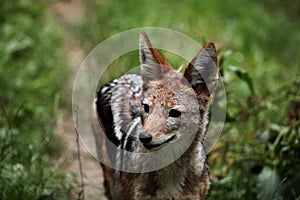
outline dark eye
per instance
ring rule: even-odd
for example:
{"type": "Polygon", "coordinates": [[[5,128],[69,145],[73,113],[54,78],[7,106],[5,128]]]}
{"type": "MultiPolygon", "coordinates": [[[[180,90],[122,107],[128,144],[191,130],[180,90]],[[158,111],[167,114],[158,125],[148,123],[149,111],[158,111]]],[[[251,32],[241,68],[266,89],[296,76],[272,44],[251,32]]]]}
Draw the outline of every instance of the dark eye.
{"type": "Polygon", "coordinates": [[[181,111],[175,109],[171,109],[169,112],[169,117],[172,117],[177,118],[181,116],[181,111]]]}
{"type": "Polygon", "coordinates": [[[144,110],[146,113],[149,113],[150,108],[148,104],[143,104],[144,110]]]}

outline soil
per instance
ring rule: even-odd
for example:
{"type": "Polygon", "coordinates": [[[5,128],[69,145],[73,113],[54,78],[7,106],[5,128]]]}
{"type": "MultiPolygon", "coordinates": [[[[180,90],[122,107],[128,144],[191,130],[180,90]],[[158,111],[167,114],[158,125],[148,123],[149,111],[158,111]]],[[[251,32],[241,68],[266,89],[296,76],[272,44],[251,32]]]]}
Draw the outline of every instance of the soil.
{"type": "MultiPolygon", "coordinates": [[[[49,6],[46,12],[47,16],[53,18],[58,22],[59,28],[65,33],[65,44],[64,48],[69,62],[72,67],[72,73],[66,87],[71,90],[77,70],[87,54],[81,46],[80,39],[76,38],[68,28],[72,25],[82,22],[85,18],[86,10],[81,0],[61,0],[59,1],[53,1],[49,6]]],[[[77,149],[76,134],[73,121],[71,106],[68,108],[62,108],[58,120],[58,124],[57,133],[62,140],[66,147],[66,149],[61,157],[55,161],[57,168],[65,172],[76,174],[76,182],[81,183],[81,177],[80,173],[77,149]]],[[[104,195],[102,170],[99,163],[84,147],[82,141],[80,141],[80,151],[84,184],[84,199],[93,199],[106,200],[104,195]]],[[[78,197],[80,191],[76,191],[72,199],[78,197]]],[[[70,96],[70,105],[72,104],[70,96]]]]}

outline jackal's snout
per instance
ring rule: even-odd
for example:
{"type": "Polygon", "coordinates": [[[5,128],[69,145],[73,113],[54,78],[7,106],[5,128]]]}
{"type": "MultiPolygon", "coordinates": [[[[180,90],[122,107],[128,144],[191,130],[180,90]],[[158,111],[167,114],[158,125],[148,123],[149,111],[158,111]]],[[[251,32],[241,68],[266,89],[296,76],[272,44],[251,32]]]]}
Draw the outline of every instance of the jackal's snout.
{"type": "Polygon", "coordinates": [[[148,134],[150,133],[145,132],[141,132],[139,135],[139,140],[144,144],[151,142],[152,138],[152,135],[148,134]]]}

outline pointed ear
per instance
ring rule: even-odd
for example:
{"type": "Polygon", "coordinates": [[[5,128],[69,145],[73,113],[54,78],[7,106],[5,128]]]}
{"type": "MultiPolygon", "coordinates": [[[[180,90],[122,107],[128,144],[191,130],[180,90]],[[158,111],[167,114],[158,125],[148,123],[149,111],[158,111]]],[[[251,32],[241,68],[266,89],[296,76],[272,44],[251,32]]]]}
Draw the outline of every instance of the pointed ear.
{"type": "Polygon", "coordinates": [[[188,65],[183,75],[184,78],[190,83],[197,94],[199,96],[203,96],[209,97],[211,93],[213,93],[216,88],[218,79],[219,79],[218,74],[217,58],[216,51],[215,47],[213,43],[208,43],[204,45],[204,46],[192,60],[188,65]]]}
{"type": "Polygon", "coordinates": [[[165,58],[160,54],[158,50],[153,47],[148,37],[145,32],[141,32],[140,35],[140,50],[139,48],[140,56],[140,60],[142,65],[141,72],[142,77],[144,81],[157,80],[162,79],[165,73],[166,73],[172,68],[171,66],[165,58]]]}

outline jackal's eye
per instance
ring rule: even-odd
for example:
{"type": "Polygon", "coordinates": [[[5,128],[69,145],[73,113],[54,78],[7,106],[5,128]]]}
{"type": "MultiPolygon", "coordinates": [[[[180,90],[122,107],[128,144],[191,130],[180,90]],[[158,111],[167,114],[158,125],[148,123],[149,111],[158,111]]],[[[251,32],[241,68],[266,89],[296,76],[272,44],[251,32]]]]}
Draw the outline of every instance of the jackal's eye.
{"type": "Polygon", "coordinates": [[[145,113],[149,113],[150,108],[148,104],[143,104],[144,109],[145,113]]]}
{"type": "Polygon", "coordinates": [[[171,109],[169,112],[169,117],[177,118],[181,116],[181,111],[175,109],[171,109]]]}

